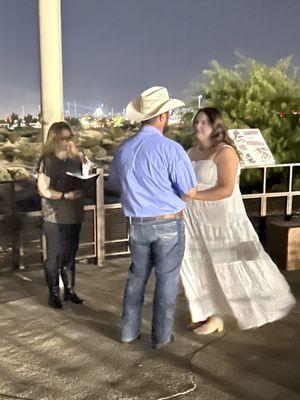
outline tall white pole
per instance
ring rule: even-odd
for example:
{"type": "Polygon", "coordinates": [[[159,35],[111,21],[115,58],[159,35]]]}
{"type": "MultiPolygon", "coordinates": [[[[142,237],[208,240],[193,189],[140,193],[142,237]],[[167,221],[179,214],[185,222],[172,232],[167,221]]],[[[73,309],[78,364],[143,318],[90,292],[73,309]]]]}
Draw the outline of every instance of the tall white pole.
{"type": "Polygon", "coordinates": [[[43,142],[45,142],[49,126],[56,121],[64,120],[63,97],[62,57],[61,26],[61,0],[39,0],[39,21],[40,43],[40,58],[41,80],[41,103],[43,138],[43,142]]]}
{"type": "Polygon", "coordinates": [[[203,97],[200,93],[200,95],[198,95],[198,107],[200,110],[201,106],[202,97],[203,97]]]}

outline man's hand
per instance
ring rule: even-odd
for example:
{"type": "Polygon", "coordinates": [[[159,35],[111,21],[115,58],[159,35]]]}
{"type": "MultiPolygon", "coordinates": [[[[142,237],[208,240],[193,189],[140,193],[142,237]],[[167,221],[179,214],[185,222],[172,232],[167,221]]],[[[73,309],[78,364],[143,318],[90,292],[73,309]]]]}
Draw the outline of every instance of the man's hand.
{"type": "Polygon", "coordinates": [[[197,193],[197,189],[195,188],[192,189],[188,192],[183,195],[182,198],[185,202],[187,202],[191,200],[195,197],[197,193]]]}

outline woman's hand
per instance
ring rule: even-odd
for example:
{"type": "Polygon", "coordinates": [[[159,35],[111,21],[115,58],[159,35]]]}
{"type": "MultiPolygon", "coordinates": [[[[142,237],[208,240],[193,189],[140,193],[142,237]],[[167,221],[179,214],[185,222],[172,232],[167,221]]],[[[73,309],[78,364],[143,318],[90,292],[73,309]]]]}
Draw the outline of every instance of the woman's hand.
{"type": "Polygon", "coordinates": [[[183,201],[188,202],[192,200],[193,200],[193,198],[187,195],[183,195],[182,198],[183,201]]]}
{"type": "Polygon", "coordinates": [[[62,192],[51,189],[50,188],[50,177],[49,177],[42,173],[39,173],[37,179],[37,183],[38,191],[40,195],[41,196],[48,199],[56,200],[60,200],[63,198],[70,200],[74,200],[78,198],[82,197],[82,191],[78,190],[68,192],[63,195],[63,193],[62,192]]]}
{"type": "Polygon", "coordinates": [[[74,200],[81,197],[82,195],[82,191],[78,190],[74,190],[76,191],[72,191],[65,193],[64,198],[68,200],[74,200]]]}
{"type": "Polygon", "coordinates": [[[82,163],[91,165],[92,163],[86,155],[82,152],[80,152],[79,155],[80,160],[82,163]]]}
{"type": "Polygon", "coordinates": [[[183,201],[188,202],[192,200],[193,200],[193,199],[197,194],[198,193],[196,188],[194,188],[192,189],[188,192],[183,195],[182,198],[183,201]]]}
{"type": "Polygon", "coordinates": [[[92,167],[92,163],[88,158],[88,157],[81,152],[79,155],[82,165],[82,172],[83,176],[88,176],[91,168],[92,167]]]}

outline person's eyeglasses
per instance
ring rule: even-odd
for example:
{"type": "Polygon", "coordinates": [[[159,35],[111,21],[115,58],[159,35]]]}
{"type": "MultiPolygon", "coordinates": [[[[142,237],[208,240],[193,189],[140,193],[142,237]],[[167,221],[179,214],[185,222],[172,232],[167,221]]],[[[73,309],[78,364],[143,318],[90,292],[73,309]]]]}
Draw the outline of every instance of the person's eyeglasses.
{"type": "Polygon", "coordinates": [[[66,137],[62,136],[61,139],[63,141],[72,141],[73,140],[73,136],[70,136],[66,137]]]}

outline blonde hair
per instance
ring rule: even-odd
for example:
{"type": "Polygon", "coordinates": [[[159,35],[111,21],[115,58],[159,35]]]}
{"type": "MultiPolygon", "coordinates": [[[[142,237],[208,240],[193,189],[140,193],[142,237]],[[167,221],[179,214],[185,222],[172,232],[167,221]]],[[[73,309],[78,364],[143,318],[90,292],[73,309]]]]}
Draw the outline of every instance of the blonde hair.
{"type": "MultiPolygon", "coordinates": [[[[47,138],[47,139],[43,147],[42,155],[56,155],[59,149],[59,145],[60,141],[61,140],[60,135],[63,130],[68,130],[70,133],[71,138],[73,139],[74,138],[74,134],[71,128],[68,124],[63,121],[59,121],[61,122],[56,122],[51,125],[48,131],[47,138]]],[[[77,157],[79,154],[78,150],[75,144],[72,139],[72,142],[71,148],[69,154],[70,157],[73,158],[77,157]]]]}

